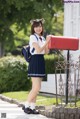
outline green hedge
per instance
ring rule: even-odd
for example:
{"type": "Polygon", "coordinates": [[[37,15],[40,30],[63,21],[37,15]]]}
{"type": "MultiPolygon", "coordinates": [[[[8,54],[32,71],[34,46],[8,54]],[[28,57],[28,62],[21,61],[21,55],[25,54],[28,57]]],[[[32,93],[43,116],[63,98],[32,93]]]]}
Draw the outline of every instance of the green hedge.
{"type": "MultiPolygon", "coordinates": [[[[45,55],[45,62],[46,70],[46,74],[54,74],[55,72],[55,66],[58,60],[58,55],[51,54],[53,55],[45,55]]],[[[59,60],[61,61],[65,60],[61,57],[59,57],[59,60]]],[[[58,74],[60,71],[57,71],[58,74]]],[[[62,72],[63,72],[63,71],[62,70],[62,72]]]]}
{"type": "Polygon", "coordinates": [[[3,92],[12,91],[25,90],[29,90],[31,87],[31,81],[27,76],[27,65],[24,59],[20,57],[6,56],[8,57],[4,57],[0,59],[0,93],[3,92]]]}
{"type": "Polygon", "coordinates": [[[55,71],[55,60],[54,55],[45,55],[45,64],[46,74],[53,74],[55,71]]]}
{"type": "MultiPolygon", "coordinates": [[[[25,60],[24,59],[24,58],[17,56],[18,57],[11,56],[7,56],[0,59],[0,93],[3,92],[23,90],[29,90],[31,87],[31,81],[27,76],[27,64],[25,60]]],[[[55,64],[58,59],[57,55],[54,59],[54,55],[45,55],[45,59],[46,73],[46,78],[45,76],[44,80],[47,80],[47,74],[54,74],[55,72],[55,64]]]]}

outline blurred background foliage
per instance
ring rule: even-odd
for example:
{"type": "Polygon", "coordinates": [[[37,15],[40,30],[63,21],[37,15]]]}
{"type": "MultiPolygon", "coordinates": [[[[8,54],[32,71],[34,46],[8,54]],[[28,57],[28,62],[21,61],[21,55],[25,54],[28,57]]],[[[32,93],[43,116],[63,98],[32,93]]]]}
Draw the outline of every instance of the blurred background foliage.
{"type": "Polygon", "coordinates": [[[45,30],[45,34],[46,34],[63,35],[63,4],[62,0],[0,0],[0,57],[7,54],[8,52],[12,52],[16,49],[18,50],[14,52],[17,52],[22,45],[27,44],[29,39],[30,31],[30,21],[31,19],[40,18],[44,18],[45,20],[44,28],[45,30]]]}
{"type": "Polygon", "coordinates": [[[18,56],[17,57],[11,56],[6,56],[8,57],[4,57],[0,59],[0,93],[3,92],[15,91],[24,90],[29,90],[31,86],[31,81],[27,76],[27,65],[24,59],[18,56]]]}

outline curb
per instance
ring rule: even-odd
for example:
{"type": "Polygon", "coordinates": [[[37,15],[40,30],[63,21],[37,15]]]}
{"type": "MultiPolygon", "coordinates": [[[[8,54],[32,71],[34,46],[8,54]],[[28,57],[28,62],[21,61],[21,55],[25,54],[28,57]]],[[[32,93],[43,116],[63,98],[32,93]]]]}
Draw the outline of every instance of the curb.
{"type": "Polygon", "coordinates": [[[1,93],[0,95],[0,99],[7,102],[16,104],[20,107],[23,107],[23,104],[18,101],[17,100],[17,99],[10,98],[2,95],[1,93]]]}
{"type": "MultiPolygon", "coordinates": [[[[25,104],[21,103],[16,99],[10,98],[5,96],[1,94],[0,95],[0,99],[7,102],[17,104],[19,108],[20,107],[23,107],[24,105],[25,104]]],[[[36,106],[36,109],[41,109],[45,110],[45,106],[36,106]]]]}
{"type": "MultiPolygon", "coordinates": [[[[5,96],[1,94],[0,95],[0,99],[7,102],[17,104],[19,108],[20,107],[23,107],[24,105],[25,104],[21,103],[16,99],[10,98],[5,96]]],[[[43,106],[36,106],[37,109],[45,109],[45,107],[43,106]]]]}
{"type": "MultiPolygon", "coordinates": [[[[13,103],[17,105],[19,106],[17,107],[23,107],[25,105],[21,103],[16,99],[10,98],[5,96],[1,94],[0,95],[0,99],[3,101],[10,102],[8,103],[13,103]]],[[[50,109],[48,109],[46,110],[45,106],[36,106],[36,110],[37,109],[41,110],[39,111],[40,113],[41,114],[49,118],[52,118],[52,112],[48,110],[50,109]]]]}

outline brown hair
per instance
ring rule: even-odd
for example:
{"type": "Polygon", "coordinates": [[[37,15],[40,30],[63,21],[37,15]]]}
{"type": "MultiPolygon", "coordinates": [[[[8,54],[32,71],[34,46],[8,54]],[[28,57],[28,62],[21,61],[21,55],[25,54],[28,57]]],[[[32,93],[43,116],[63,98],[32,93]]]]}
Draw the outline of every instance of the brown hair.
{"type": "Polygon", "coordinates": [[[43,25],[42,21],[34,21],[31,27],[31,34],[34,34],[35,33],[34,28],[40,26],[41,25],[42,26],[42,30],[41,35],[43,35],[43,25]]]}

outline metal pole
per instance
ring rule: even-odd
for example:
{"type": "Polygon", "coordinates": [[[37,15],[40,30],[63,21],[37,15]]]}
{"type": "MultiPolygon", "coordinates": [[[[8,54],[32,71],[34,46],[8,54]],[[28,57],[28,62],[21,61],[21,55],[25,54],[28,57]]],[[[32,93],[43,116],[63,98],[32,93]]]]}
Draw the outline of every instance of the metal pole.
{"type": "Polygon", "coordinates": [[[67,56],[67,63],[66,76],[66,104],[68,104],[68,84],[69,72],[69,51],[68,49],[67,56]]]}
{"type": "MultiPolygon", "coordinates": [[[[56,65],[56,59],[55,61],[55,65],[54,63],[55,71],[55,84],[56,96],[56,107],[58,105],[58,101],[57,88],[57,74],[56,70],[57,72],[56,65]]],[[[55,55],[57,54],[54,54],[54,60],[56,58],[55,55]]],[[[55,51],[55,53],[56,53],[56,52],[55,51]]]]}
{"type": "Polygon", "coordinates": [[[57,88],[57,75],[55,70],[55,81],[56,93],[56,105],[58,105],[58,99],[57,88]]]}

